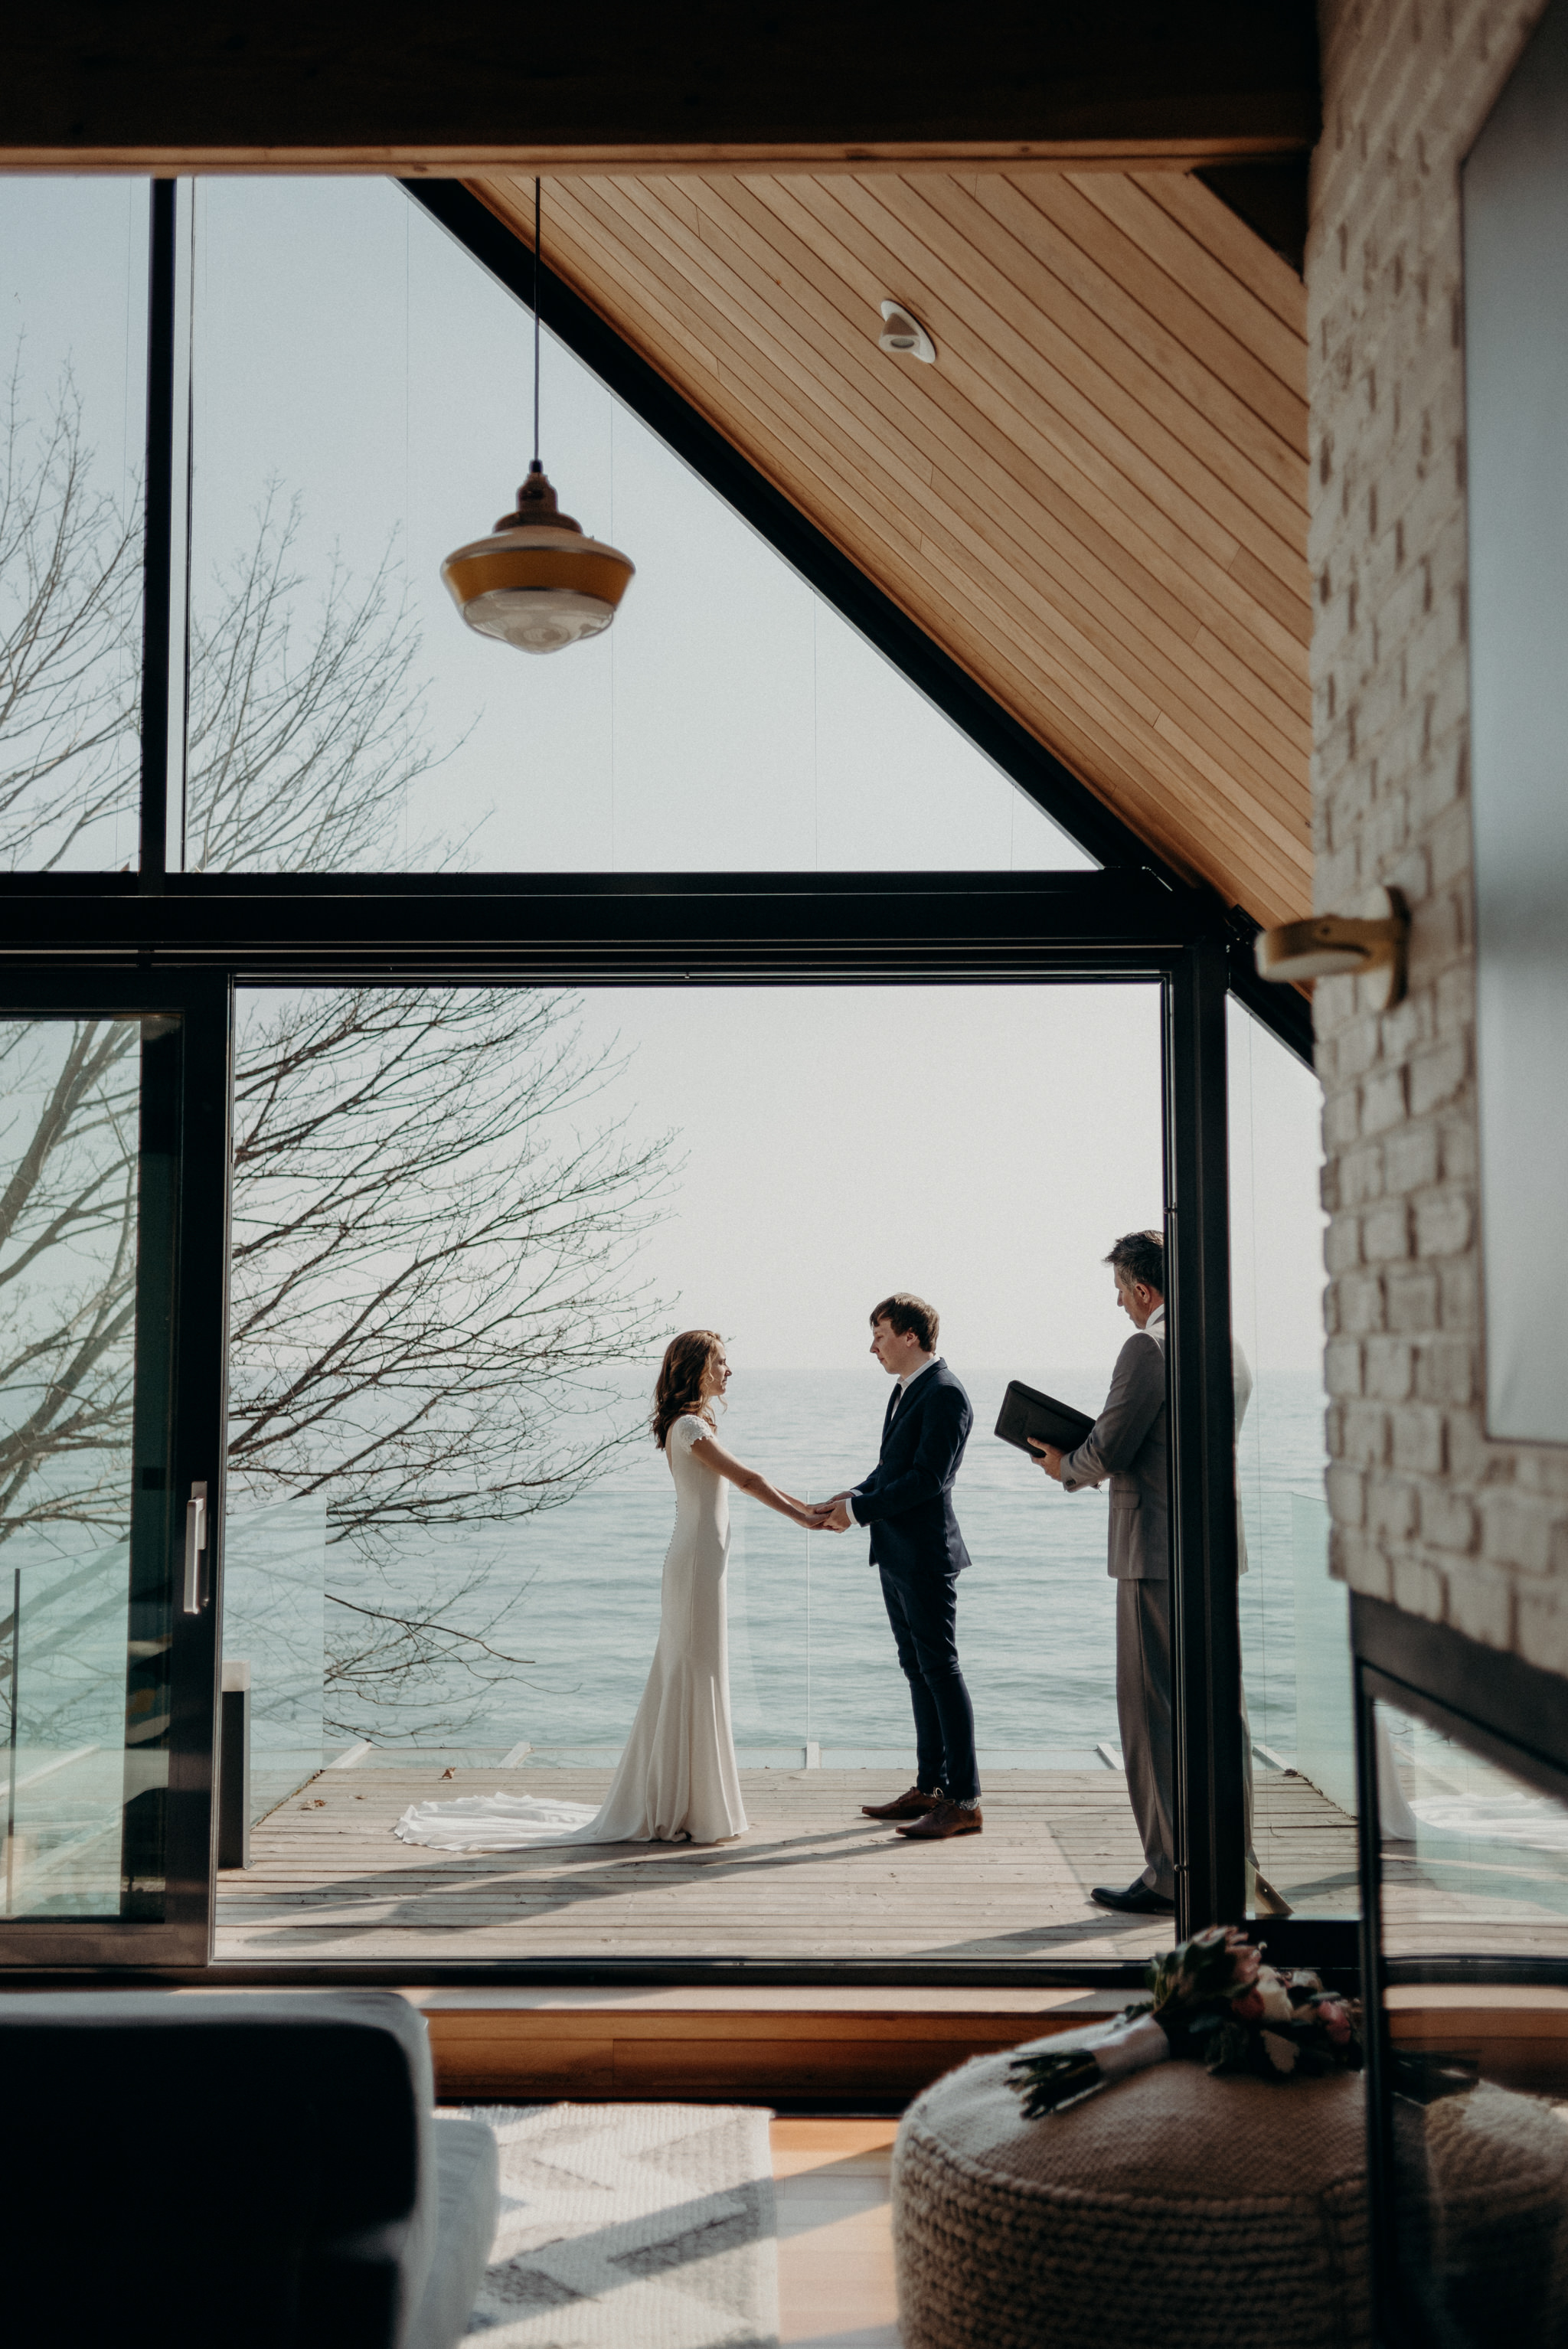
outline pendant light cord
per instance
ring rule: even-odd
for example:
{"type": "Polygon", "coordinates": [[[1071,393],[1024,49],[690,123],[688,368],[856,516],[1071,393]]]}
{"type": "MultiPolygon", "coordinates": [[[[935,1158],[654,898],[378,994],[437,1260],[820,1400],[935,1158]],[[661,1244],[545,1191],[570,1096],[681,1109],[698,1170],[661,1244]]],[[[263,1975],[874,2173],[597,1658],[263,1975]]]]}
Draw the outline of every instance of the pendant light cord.
{"type": "Polygon", "coordinates": [[[540,362],[541,357],[539,293],[540,251],[542,228],[541,179],[535,176],[535,231],[532,274],[534,361],[534,400],[533,471],[541,470],[540,388],[540,362]]]}

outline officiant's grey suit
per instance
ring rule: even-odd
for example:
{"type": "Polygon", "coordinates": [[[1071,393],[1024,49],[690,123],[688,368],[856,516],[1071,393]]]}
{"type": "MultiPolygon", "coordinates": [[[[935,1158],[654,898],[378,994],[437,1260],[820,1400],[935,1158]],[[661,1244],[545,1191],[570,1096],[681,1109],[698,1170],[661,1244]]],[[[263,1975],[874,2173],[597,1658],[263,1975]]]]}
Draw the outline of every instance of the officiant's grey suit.
{"type": "Polygon", "coordinates": [[[1166,1898],[1174,1898],[1172,1692],[1164,1308],[1160,1307],[1145,1328],[1130,1338],[1119,1355],[1106,1402],[1088,1438],[1061,1462],[1062,1484],[1069,1491],[1109,1481],[1109,1573],[1117,1582],[1117,1712],[1129,1795],[1146,1854],[1142,1882],[1166,1898]]]}

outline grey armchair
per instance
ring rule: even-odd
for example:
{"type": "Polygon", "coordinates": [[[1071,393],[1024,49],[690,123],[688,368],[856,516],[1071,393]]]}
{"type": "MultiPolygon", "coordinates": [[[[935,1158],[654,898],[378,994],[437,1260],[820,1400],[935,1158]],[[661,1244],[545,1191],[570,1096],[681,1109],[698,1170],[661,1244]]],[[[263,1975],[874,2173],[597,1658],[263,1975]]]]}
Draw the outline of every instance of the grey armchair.
{"type": "Polygon", "coordinates": [[[393,1993],[88,1992],[0,1995],[0,2302],[7,2337],[21,2349],[53,2339],[179,2349],[449,2349],[465,2331],[493,2235],[498,2202],[496,2143],[483,2125],[435,2115],[428,2033],[419,2014],[393,1993]]]}

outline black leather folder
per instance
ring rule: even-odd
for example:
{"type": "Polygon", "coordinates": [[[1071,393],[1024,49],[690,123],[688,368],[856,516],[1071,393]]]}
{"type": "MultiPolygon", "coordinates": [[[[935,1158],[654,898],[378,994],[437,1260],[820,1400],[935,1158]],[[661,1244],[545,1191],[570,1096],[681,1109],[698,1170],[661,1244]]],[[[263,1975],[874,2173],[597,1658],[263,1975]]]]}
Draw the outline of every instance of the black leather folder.
{"type": "Polygon", "coordinates": [[[1030,1437],[1049,1444],[1066,1453],[1076,1448],[1091,1431],[1095,1421],[1079,1412],[1016,1381],[1008,1382],[995,1433],[1024,1453],[1037,1464],[1038,1455],[1028,1449],[1030,1437]]]}

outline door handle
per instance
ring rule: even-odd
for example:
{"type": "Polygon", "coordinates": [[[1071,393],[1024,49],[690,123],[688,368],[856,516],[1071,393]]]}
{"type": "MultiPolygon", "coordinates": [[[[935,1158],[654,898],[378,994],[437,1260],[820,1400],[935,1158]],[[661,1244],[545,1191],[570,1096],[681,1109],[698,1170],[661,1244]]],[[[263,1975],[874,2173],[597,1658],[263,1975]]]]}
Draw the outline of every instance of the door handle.
{"type": "Polygon", "coordinates": [[[194,1481],[191,1485],[186,1512],[184,1565],[183,1611],[189,1615],[201,1612],[201,1559],[207,1544],[207,1481],[194,1481]]]}

